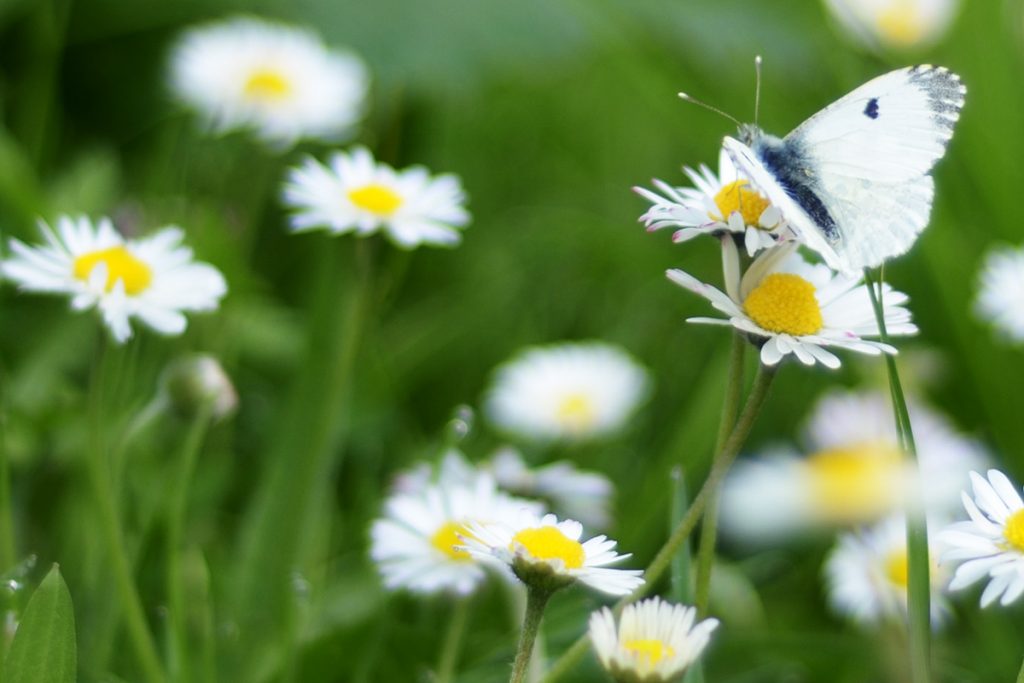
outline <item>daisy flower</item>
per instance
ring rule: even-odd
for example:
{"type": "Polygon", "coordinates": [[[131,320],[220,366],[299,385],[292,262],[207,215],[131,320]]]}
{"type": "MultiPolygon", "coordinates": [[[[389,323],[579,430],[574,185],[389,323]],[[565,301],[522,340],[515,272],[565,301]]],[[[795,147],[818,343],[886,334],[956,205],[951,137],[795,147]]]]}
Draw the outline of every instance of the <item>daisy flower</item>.
{"type": "Polygon", "coordinates": [[[641,570],[614,569],[607,566],[628,559],[631,555],[620,555],[614,552],[616,542],[600,535],[581,543],[583,529],[581,524],[573,520],[559,521],[554,515],[548,514],[541,517],[531,511],[523,511],[513,523],[471,523],[466,526],[468,533],[463,534],[464,550],[474,557],[511,568],[518,578],[529,587],[543,587],[550,591],[579,581],[599,591],[612,595],[628,595],[644,583],[641,570]]]}
{"type": "Polygon", "coordinates": [[[665,683],[679,679],[685,671],[700,655],[709,643],[712,632],[718,627],[718,621],[712,618],[696,623],[696,608],[667,603],[658,597],[625,606],[617,624],[613,612],[606,607],[592,614],[589,624],[589,635],[599,660],[615,681],[622,683],[665,683]]]}
{"type": "Polygon", "coordinates": [[[361,237],[383,230],[392,241],[405,249],[422,245],[453,246],[461,241],[460,229],[468,223],[470,217],[464,206],[466,199],[459,179],[456,175],[446,174],[432,177],[425,168],[418,166],[399,171],[376,161],[367,149],[359,147],[349,153],[341,152],[333,154],[326,165],[311,158],[289,171],[284,191],[284,202],[294,210],[290,225],[295,232],[321,228],[335,234],[354,232],[361,237]]]}
{"type": "Polygon", "coordinates": [[[579,440],[607,435],[621,429],[645,396],[648,382],[646,371],[620,348],[597,342],[569,343],[527,348],[497,369],[485,402],[485,412],[494,424],[509,433],[536,440],[579,440]]]}
{"type": "MultiPolygon", "coordinates": [[[[863,338],[879,334],[868,290],[861,280],[838,274],[823,265],[811,265],[795,253],[796,243],[788,243],[763,252],[740,278],[736,252],[725,256],[726,294],[680,270],[670,270],[667,274],[673,282],[709,300],[715,309],[729,316],[727,320],[712,318],[690,318],[690,322],[732,326],[761,343],[760,359],[764,365],[774,366],[790,353],[806,365],[818,363],[834,369],[840,366],[839,358],[826,349],[831,347],[873,355],[897,353],[893,346],[863,338]]],[[[915,334],[918,330],[910,321],[910,312],[902,306],[908,301],[906,295],[883,284],[884,315],[888,333],[893,336],[915,334]]]]}
{"type": "Polygon", "coordinates": [[[826,394],[817,404],[806,425],[803,452],[790,447],[778,447],[736,463],[724,482],[721,503],[722,526],[725,532],[752,542],[768,542],[791,534],[826,528],[874,523],[904,511],[920,471],[925,507],[930,514],[949,515],[958,507],[961,484],[972,469],[984,467],[989,457],[977,442],[960,434],[944,416],[915,401],[909,407],[918,449],[917,467],[900,449],[887,394],[837,391],[826,394]]]}
{"type": "Polygon", "coordinates": [[[473,537],[472,524],[512,522],[522,513],[541,514],[542,509],[539,503],[511,497],[498,491],[492,476],[478,471],[467,480],[458,472],[452,478],[443,472],[438,480],[413,491],[395,493],[385,502],[385,515],[373,523],[371,529],[371,557],[377,562],[386,587],[390,589],[405,589],[418,593],[452,592],[465,595],[473,591],[485,577],[484,569],[471,555],[460,548],[465,539],[473,537]]]}
{"type": "Polygon", "coordinates": [[[977,297],[975,308],[979,316],[992,324],[1011,341],[1020,342],[1024,341],[1024,249],[1004,246],[991,250],[985,258],[980,275],[980,290],[977,297]]]}
{"type": "MultiPolygon", "coordinates": [[[[830,553],[825,566],[829,601],[837,612],[858,622],[874,625],[893,618],[905,619],[907,614],[908,558],[906,547],[906,525],[903,517],[893,517],[862,531],[842,533],[835,547],[830,553]]],[[[933,562],[937,558],[936,543],[930,540],[930,554],[933,560],[930,575],[932,589],[931,616],[933,625],[938,625],[949,611],[948,603],[940,595],[949,577],[933,562]]]]}
{"type": "Polygon", "coordinates": [[[679,227],[672,237],[675,242],[681,243],[703,234],[733,234],[742,239],[749,255],[772,246],[784,233],[781,212],[753,187],[748,179],[742,177],[724,148],[720,153],[718,175],[705,165],[696,170],[684,166],[684,172],[692,182],[693,187],[673,187],[659,180],[652,181],[660,194],[637,186],[634,190],[653,205],[639,218],[652,231],[667,227],[679,227]]]}
{"type": "Polygon", "coordinates": [[[542,499],[549,502],[554,510],[560,514],[577,520],[589,528],[605,528],[609,525],[611,497],[615,489],[610,480],[600,473],[578,469],[572,462],[558,461],[531,469],[524,461],[519,451],[509,446],[496,451],[487,467],[502,488],[523,496],[542,499]]]}
{"type": "Polygon", "coordinates": [[[303,138],[335,140],[348,135],[361,116],[368,87],[367,71],[361,60],[351,54],[328,49],[313,31],[252,18],[235,18],[190,29],[184,33],[173,48],[170,72],[171,87],[179,100],[199,113],[216,132],[250,128],[266,142],[276,147],[287,147],[303,138]]]}
{"type": "Polygon", "coordinates": [[[923,48],[935,43],[945,34],[955,17],[959,6],[959,0],[826,0],[825,5],[847,34],[870,49],[894,49],[903,50],[923,48]]]}
{"type": "Polygon", "coordinates": [[[991,468],[987,474],[987,480],[975,472],[970,473],[974,496],[963,493],[962,499],[970,520],[952,524],[940,534],[940,538],[950,549],[943,554],[942,560],[962,562],[957,568],[950,586],[951,590],[959,590],[987,578],[988,583],[981,595],[981,606],[985,607],[998,600],[1005,606],[1017,600],[1024,592],[1024,503],[1018,490],[1002,472],[991,468]]]}
{"type": "Polygon", "coordinates": [[[134,317],[161,334],[178,336],[187,328],[184,312],[215,311],[228,288],[222,274],[211,265],[194,261],[192,251],[181,244],[184,234],[178,227],[166,227],[147,237],[127,240],[118,233],[109,219],[103,217],[95,225],[86,217],[60,217],[54,230],[44,223],[39,223],[45,245],[30,246],[16,239],[10,241],[11,257],[2,263],[2,273],[25,291],[64,294],[70,296],[73,310],[97,308],[118,343],[122,343],[133,335],[129,320],[134,317]]]}

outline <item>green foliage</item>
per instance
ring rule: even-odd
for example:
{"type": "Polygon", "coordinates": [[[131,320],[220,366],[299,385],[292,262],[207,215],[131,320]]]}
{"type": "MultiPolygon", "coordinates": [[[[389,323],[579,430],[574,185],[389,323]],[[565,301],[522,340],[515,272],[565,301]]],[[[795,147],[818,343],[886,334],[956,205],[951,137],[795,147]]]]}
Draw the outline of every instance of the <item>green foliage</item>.
{"type": "MultiPolygon", "coordinates": [[[[690,498],[707,473],[723,394],[728,335],[683,324],[684,317],[707,314],[706,304],[665,281],[664,270],[677,266],[713,281],[720,267],[713,244],[672,245],[668,232],[648,234],[635,221],[645,204],[628,190],[655,177],[683,185],[682,165],[714,164],[729,122],[677,99],[680,89],[746,119],[753,114],[753,55],[765,56],[761,120],[768,131],[781,134],[869,77],[909,62],[930,61],[955,69],[970,89],[949,155],[936,170],[937,199],[931,225],[911,254],[886,267],[886,277],[908,294],[922,337],[900,346],[909,392],[927,397],[991,447],[1007,472],[1024,477],[1021,351],[998,341],[971,313],[980,256],[995,242],[1022,243],[1019,166],[1024,154],[1024,43],[1019,4],[969,0],[948,38],[923,53],[877,56],[860,52],[810,0],[536,0],[236,1],[8,0],[0,5],[0,232],[34,241],[36,219],[65,212],[110,215],[127,231],[145,232],[169,223],[181,225],[197,255],[225,272],[231,291],[218,314],[192,317],[184,337],[167,339],[143,332],[121,352],[106,376],[99,442],[115,445],[153,399],[163,367],[187,351],[218,356],[240,391],[238,416],[211,426],[191,479],[179,553],[187,654],[178,681],[427,681],[437,664],[452,601],[385,592],[367,554],[368,527],[395,472],[435,454],[445,422],[457,404],[478,407],[493,368],[525,344],[598,337],[623,345],[653,372],[654,394],[624,435],[570,451],[528,448],[532,463],[566,457],[609,476],[618,487],[612,535],[640,567],[653,557],[667,536],[673,466],[683,465],[690,498]],[[288,234],[278,186],[286,168],[310,154],[322,159],[332,148],[311,143],[277,154],[238,134],[210,138],[170,99],[165,74],[167,48],[181,29],[241,10],[307,24],[364,56],[374,77],[371,109],[358,137],[384,161],[459,173],[468,189],[473,220],[460,247],[402,252],[382,241],[288,234]],[[358,248],[368,253],[371,298],[353,353],[348,397],[323,411],[325,377],[347,372],[323,353],[339,340],[358,248]],[[296,458],[310,443],[321,458],[311,465],[296,458]]],[[[69,311],[65,300],[20,294],[7,283],[0,290],[0,344],[4,467],[10,466],[15,556],[61,563],[76,605],[82,682],[141,679],[124,625],[88,477],[92,375],[102,334],[92,317],[69,311]]],[[[723,580],[712,585],[711,611],[725,622],[704,664],[705,680],[723,683],[899,680],[899,633],[856,630],[829,613],[823,598],[821,563],[831,539],[753,551],[723,541],[723,580]]],[[[167,538],[181,452],[190,424],[163,412],[140,427],[132,443],[109,453],[112,485],[144,617],[163,658],[168,635],[167,538]]],[[[935,638],[937,681],[1006,682],[1019,668],[1024,632],[1020,609],[980,612],[968,590],[950,627],[935,638]]],[[[74,642],[69,593],[54,568],[25,609],[7,660],[8,681],[74,680],[74,642]],[[46,633],[59,634],[63,678],[15,678],[12,667],[41,666],[46,633]]],[[[880,362],[846,358],[839,373],[790,367],[780,374],[748,449],[795,439],[815,395],[837,384],[885,387],[880,362]]],[[[507,679],[518,627],[516,598],[495,582],[474,599],[455,681],[470,683],[507,679]]],[[[573,642],[602,598],[572,589],[551,600],[538,648],[553,656],[573,642]]],[[[480,460],[503,441],[481,418],[463,445],[480,460]]],[[[600,675],[590,656],[570,680],[593,681],[600,675]]]]}
{"type": "Polygon", "coordinates": [[[3,665],[2,680],[8,683],[74,683],[76,679],[77,661],[74,611],[71,596],[58,568],[55,564],[32,596],[23,614],[3,665]]]}

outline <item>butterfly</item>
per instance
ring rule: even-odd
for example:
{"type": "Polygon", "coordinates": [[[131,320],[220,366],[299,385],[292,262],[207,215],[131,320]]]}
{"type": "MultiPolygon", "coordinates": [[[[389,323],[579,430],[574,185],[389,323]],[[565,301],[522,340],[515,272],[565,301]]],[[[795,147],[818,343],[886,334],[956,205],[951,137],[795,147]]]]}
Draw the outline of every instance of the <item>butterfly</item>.
{"type": "Polygon", "coordinates": [[[934,191],[931,170],[944,154],[963,106],[966,89],[957,75],[943,67],[919,65],[890,72],[871,80],[814,115],[782,139],[763,132],[757,125],[740,125],[739,140],[727,136],[722,144],[736,165],[781,211],[791,228],[834,269],[850,275],[906,252],[929,221],[934,191]]]}

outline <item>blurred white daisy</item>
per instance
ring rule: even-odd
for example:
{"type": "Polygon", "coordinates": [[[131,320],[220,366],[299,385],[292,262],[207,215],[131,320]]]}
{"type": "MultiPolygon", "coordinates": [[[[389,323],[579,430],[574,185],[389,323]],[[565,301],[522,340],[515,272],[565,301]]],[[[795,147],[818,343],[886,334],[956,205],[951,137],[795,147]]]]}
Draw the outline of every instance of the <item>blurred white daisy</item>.
{"type": "MultiPolygon", "coordinates": [[[[821,398],[807,422],[804,456],[789,448],[778,448],[736,463],[724,483],[721,507],[723,531],[751,542],[769,542],[783,536],[825,528],[872,523],[903,512],[916,482],[917,467],[900,451],[888,396],[882,393],[835,391],[821,398]]],[[[925,502],[929,515],[950,516],[959,505],[959,492],[969,471],[985,466],[988,457],[981,445],[957,432],[946,418],[918,402],[911,401],[909,408],[914,427],[925,502]]]]}
{"type": "Polygon", "coordinates": [[[562,516],[578,520],[588,528],[606,529],[610,521],[610,505],[614,488],[610,480],[600,473],[578,469],[572,462],[558,461],[531,469],[524,461],[520,453],[515,448],[503,447],[495,453],[487,466],[501,487],[518,495],[542,499],[550,503],[552,509],[562,516]]]}
{"type": "Polygon", "coordinates": [[[667,227],[680,227],[673,235],[673,240],[678,243],[687,241],[699,235],[730,233],[742,238],[748,254],[752,256],[762,249],[773,246],[777,240],[785,235],[781,212],[751,186],[750,181],[741,176],[724,148],[720,153],[718,175],[703,164],[698,171],[685,166],[683,170],[695,187],[673,187],[659,180],[654,180],[653,184],[661,194],[639,187],[633,189],[653,205],[639,218],[650,231],[667,227]]]}
{"type": "Polygon", "coordinates": [[[116,340],[121,344],[133,335],[129,320],[134,317],[161,334],[179,335],[187,325],[183,312],[215,311],[228,288],[222,274],[211,265],[194,261],[192,251],[181,244],[184,234],[178,227],[166,227],[147,237],[125,240],[115,229],[109,219],[101,218],[95,226],[87,217],[72,218],[64,216],[58,219],[55,231],[44,223],[39,223],[45,245],[30,246],[16,239],[10,241],[12,256],[2,263],[2,273],[25,291],[64,294],[70,296],[73,310],[97,308],[116,340]]]}
{"type": "MultiPolygon", "coordinates": [[[[605,528],[609,523],[611,498],[614,488],[609,479],[598,473],[578,469],[569,461],[559,461],[531,469],[525,462],[517,449],[506,446],[498,449],[489,459],[473,466],[458,449],[450,449],[441,460],[439,478],[447,482],[469,483],[478,471],[492,475],[500,488],[513,495],[546,501],[556,514],[578,520],[588,528],[605,528]]],[[[435,475],[431,463],[421,463],[398,475],[393,483],[395,492],[413,492],[427,486],[435,475]]]]}
{"type": "Polygon", "coordinates": [[[592,614],[589,624],[589,634],[598,658],[617,683],[660,683],[678,680],[689,666],[697,659],[709,643],[712,634],[719,622],[712,618],[696,623],[696,608],[672,604],[656,598],[625,606],[617,623],[613,612],[606,607],[592,614]]]}
{"type": "Polygon", "coordinates": [[[959,5],[959,0],[826,0],[826,6],[848,34],[855,40],[872,49],[882,48],[903,50],[923,48],[935,43],[944,35],[955,18],[959,5]]]}
{"type": "Polygon", "coordinates": [[[172,53],[170,80],[174,95],[205,118],[217,133],[242,128],[254,130],[257,135],[272,145],[286,147],[303,138],[336,140],[350,134],[362,114],[368,86],[367,70],[361,60],[349,53],[328,49],[314,31],[243,16],[187,30],[175,45],[172,53]]]}
{"type": "Polygon", "coordinates": [[[383,230],[392,241],[404,248],[413,248],[422,244],[449,246],[458,244],[461,239],[460,231],[471,219],[464,205],[466,198],[458,176],[447,174],[432,177],[425,168],[418,166],[399,171],[376,161],[367,149],[359,147],[348,153],[342,152],[333,154],[326,165],[311,158],[289,171],[284,191],[284,202],[295,211],[290,221],[293,230],[301,231],[321,228],[335,234],[354,232],[360,237],[383,230]]]}
{"type": "Polygon", "coordinates": [[[993,324],[997,330],[1011,340],[1017,342],[1024,342],[1024,248],[1002,246],[991,250],[985,258],[980,275],[980,286],[975,307],[979,316],[993,324]]]}
{"type": "MultiPolygon", "coordinates": [[[[906,527],[904,517],[892,517],[870,528],[841,534],[825,565],[829,601],[837,612],[859,622],[873,625],[892,618],[905,619],[907,613],[908,559],[906,547],[906,527]]],[[[948,575],[934,562],[938,559],[937,544],[933,535],[929,535],[931,561],[930,581],[932,588],[931,614],[933,625],[938,625],[948,613],[949,605],[941,594],[948,580],[948,575]]]]}
{"type": "Polygon", "coordinates": [[[527,348],[497,369],[486,399],[485,412],[495,425],[512,434],[529,439],[548,440],[560,439],[579,440],[606,435],[622,428],[645,395],[648,381],[646,371],[621,349],[607,344],[589,341],[585,343],[567,343],[527,348]]]}
{"type": "MultiPolygon", "coordinates": [[[[762,341],[760,361],[767,366],[776,365],[790,353],[806,365],[820,363],[832,369],[840,366],[840,359],[825,348],[832,347],[873,355],[897,353],[895,347],[863,338],[878,335],[878,328],[867,287],[860,279],[837,274],[824,265],[811,265],[795,252],[796,243],[787,243],[763,252],[740,278],[738,263],[725,263],[726,294],[680,270],[669,270],[669,280],[709,300],[715,309],[728,315],[729,319],[691,317],[690,322],[731,326],[762,341]]],[[[906,295],[892,289],[886,283],[883,287],[884,316],[888,332],[891,336],[916,334],[917,328],[912,324],[909,311],[902,306],[909,300],[906,295]]],[[[725,258],[727,262],[736,258],[735,252],[730,256],[727,251],[725,258]]]]}
{"type": "Polygon", "coordinates": [[[476,557],[510,567],[519,579],[529,586],[542,586],[549,590],[569,585],[578,581],[602,592],[613,595],[628,595],[644,583],[641,570],[614,569],[608,566],[625,560],[632,555],[619,555],[613,551],[617,543],[601,535],[581,543],[583,528],[579,522],[572,520],[559,521],[553,514],[541,516],[525,510],[514,523],[468,523],[463,537],[465,550],[476,557]]]}
{"type": "Polygon", "coordinates": [[[460,548],[464,538],[471,537],[470,526],[474,523],[512,523],[522,513],[541,514],[542,508],[539,503],[511,497],[499,491],[492,477],[485,473],[476,473],[466,481],[460,473],[450,480],[443,471],[437,482],[425,484],[417,490],[395,493],[385,502],[385,515],[374,522],[371,528],[371,557],[377,562],[385,584],[389,589],[405,589],[419,593],[453,592],[464,595],[472,592],[485,577],[484,569],[471,555],[460,548]]]}
{"type": "Polygon", "coordinates": [[[1024,503],[1018,490],[1002,472],[992,469],[988,471],[987,480],[975,472],[970,473],[974,497],[963,492],[962,501],[971,520],[952,524],[940,534],[940,539],[950,549],[943,553],[942,560],[963,562],[956,569],[950,589],[959,590],[987,578],[988,583],[981,595],[981,606],[986,607],[998,599],[1003,606],[1008,605],[1024,594],[1024,503]]]}

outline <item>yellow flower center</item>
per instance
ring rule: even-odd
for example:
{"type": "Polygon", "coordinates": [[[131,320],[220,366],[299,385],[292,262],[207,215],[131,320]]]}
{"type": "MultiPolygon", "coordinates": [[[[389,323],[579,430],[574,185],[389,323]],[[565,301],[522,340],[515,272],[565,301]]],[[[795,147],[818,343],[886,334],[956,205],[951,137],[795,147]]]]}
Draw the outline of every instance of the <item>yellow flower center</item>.
{"type": "Polygon", "coordinates": [[[892,552],[885,558],[884,567],[886,576],[891,583],[902,588],[906,589],[908,585],[908,556],[905,548],[901,548],[892,552]]]}
{"type": "Polygon", "coordinates": [[[739,212],[742,216],[745,225],[752,226],[758,226],[761,214],[769,207],[769,201],[759,193],[749,188],[749,183],[745,180],[738,180],[724,186],[715,196],[714,201],[720,212],[720,215],[708,214],[712,220],[727,221],[729,216],[734,212],[739,212]]]}
{"type": "Polygon", "coordinates": [[[515,534],[509,549],[514,551],[517,544],[521,546],[534,558],[538,560],[561,560],[567,569],[578,569],[582,567],[585,559],[585,553],[581,544],[565,536],[560,530],[553,526],[544,526],[524,529],[515,534]]]}
{"type": "Polygon", "coordinates": [[[244,86],[244,94],[251,99],[266,101],[276,101],[288,97],[292,92],[292,86],[289,80],[278,71],[268,68],[262,68],[251,73],[244,86]]]}
{"type": "Polygon", "coordinates": [[[1008,545],[1019,551],[1024,552],[1024,507],[1012,513],[1007,519],[1004,530],[1004,537],[1008,545]]]}
{"type": "Polygon", "coordinates": [[[635,640],[628,640],[623,643],[623,647],[637,658],[644,665],[648,667],[652,667],[656,665],[663,659],[675,656],[674,650],[662,641],[657,639],[639,639],[635,640]]]}
{"type": "Polygon", "coordinates": [[[818,452],[807,458],[806,463],[812,482],[812,493],[817,507],[829,521],[844,523],[854,522],[874,518],[884,513],[897,503],[903,480],[903,458],[899,449],[893,444],[886,442],[867,442],[860,444],[818,452]]]}
{"type": "Polygon", "coordinates": [[[878,31],[887,42],[898,45],[910,46],[921,40],[924,33],[924,28],[919,10],[915,7],[914,2],[906,0],[895,0],[879,14],[876,23],[878,31]]]}
{"type": "Polygon", "coordinates": [[[463,523],[450,521],[440,527],[432,536],[430,540],[432,545],[447,556],[451,560],[463,562],[472,560],[472,556],[464,550],[456,549],[455,546],[461,546],[465,544],[458,536],[471,537],[463,523]]]}
{"type": "Polygon", "coordinates": [[[765,277],[744,301],[744,309],[751,319],[763,329],[771,332],[788,334],[796,336],[817,334],[823,324],[821,309],[816,298],[814,285],[798,275],[787,273],[774,273],[765,277]]]}
{"type": "Polygon", "coordinates": [[[380,184],[370,184],[348,192],[348,198],[353,204],[362,209],[381,216],[389,216],[401,206],[403,202],[402,198],[393,190],[380,184]]]}
{"type": "Polygon", "coordinates": [[[112,291],[117,281],[122,281],[126,294],[131,295],[136,295],[147,289],[152,280],[152,272],[148,265],[137,258],[122,245],[87,253],[79,256],[73,261],[73,275],[80,280],[87,281],[93,269],[101,263],[105,263],[107,270],[107,279],[105,287],[107,292],[112,291]]]}
{"type": "Polygon", "coordinates": [[[596,413],[593,403],[589,397],[581,393],[567,394],[559,403],[556,412],[558,421],[570,431],[582,431],[593,425],[596,419],[596,413]]]}

